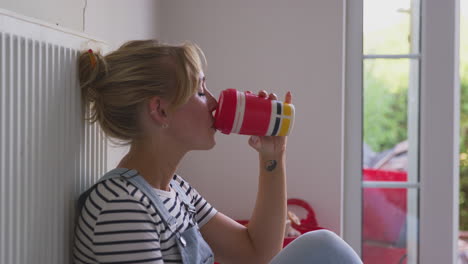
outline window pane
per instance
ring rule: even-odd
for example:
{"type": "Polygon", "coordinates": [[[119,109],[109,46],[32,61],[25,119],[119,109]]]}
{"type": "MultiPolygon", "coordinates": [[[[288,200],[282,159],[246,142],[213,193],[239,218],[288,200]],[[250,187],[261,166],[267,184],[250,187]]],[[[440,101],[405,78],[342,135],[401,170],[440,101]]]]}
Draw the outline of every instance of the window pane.
{"type": "Polygon", "coordinates": [[[364,0],[363,20],[364,44],[364,54],[400,54],[417,53],[417,47],[419,27],[419,20],[413,19],[419,17],[416,12],[420,8],[411,9],[412,4],[416,4],[414,0],[364,0]],[[411,46],[411,41],[415,42],[413,49],[411,46]],[[416,32],[412,38],[412,31],[416,32]]]}
{"type": "MultiPolygon", "coordinates": [[[[417,80],[418,72],[417,65],[419,61],[408,59],[370,59],[364,61],[363,134],[363,147],[364,151],[363,164],[363,168],[396,171],[408,171],[408,89],[413,80],[417,80]]],[[[417,98],[410,98],[410,101],[417,100],[417,98]]]]}
{"type": "Polygon", "coordinates": [[[464,260],[468,262],[468,31],[468,0],[462,0],[460,3],[460,78],[461,90],[460,129],[460,206],[460,237],[464,240],[463,243],[464,256],[467,256],[464,260]]]}
{"type": "Polygon", "coordinates": [[[395,188],[364,188],[363,191],[363,247],[362,256],[365,264],[407,263],[408,252],[412,258],[416,258],[417,250],[417,228],[407,228],[408,224],[416,223],[418,219],[417,210],[418,203],[417,202],[417,190],[413,189],[395,188]]]}
{"type": "MultiPolygon", "coordinates": [[[[418,197],[419,115],[419,58],[383,58],[368,56],[363,62],[363,181],[362,250],[363,261],[367,264],[380,263],[416,263],[418,243],[418,197]]],[[[364,45],[363,49],[364,55],[402,55],[419,54],[420,0],[364,0],[364,45]]]]}

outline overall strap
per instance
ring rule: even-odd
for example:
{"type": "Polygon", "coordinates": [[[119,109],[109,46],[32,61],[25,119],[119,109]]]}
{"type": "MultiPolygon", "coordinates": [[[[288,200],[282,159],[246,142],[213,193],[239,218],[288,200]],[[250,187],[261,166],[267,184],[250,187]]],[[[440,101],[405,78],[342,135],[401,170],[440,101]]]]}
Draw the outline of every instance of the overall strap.
{"type": "Polygon", "coordinates": [[[179,195],[179,196],[181,200],[185,205],[186,206],[188,211],[194,213],[196,212],[195,208],[191,202],[190,198],[186,192],[184,191],[180,185],[180,183],[173,179],[171,181],[171,185],[179,195]]]}

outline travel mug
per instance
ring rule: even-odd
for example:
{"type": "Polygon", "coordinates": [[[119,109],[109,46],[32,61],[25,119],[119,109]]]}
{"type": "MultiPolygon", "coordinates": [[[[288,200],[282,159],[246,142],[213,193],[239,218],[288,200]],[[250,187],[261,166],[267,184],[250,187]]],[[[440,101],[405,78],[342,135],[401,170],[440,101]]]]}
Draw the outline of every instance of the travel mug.
{"type": "Polygon", "coordinates": [[[215,120],[214,127],[218,130],[225,134],[235,133],[237,134],[263,136],[287,136],[291,131],[293,126],[295,109],[293,105],[279,101],[261,97],[249,92],[241,92],[234,89],[227,89],[221,92],[218,102],[218,107],[215,113],[215,120]]]}

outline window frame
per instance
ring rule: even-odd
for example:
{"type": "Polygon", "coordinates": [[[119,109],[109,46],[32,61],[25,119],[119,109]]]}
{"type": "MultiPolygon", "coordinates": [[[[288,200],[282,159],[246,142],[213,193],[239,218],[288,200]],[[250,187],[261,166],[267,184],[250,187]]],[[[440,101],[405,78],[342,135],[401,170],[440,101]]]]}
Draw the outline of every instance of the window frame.
{"type": "MultiPolygon", "coordinates": [[[[436,0],[421,0],[421,44],[419,110],[419,138],[417,146],[419,153],[420,188],[419,205],[419,233],[418,260],[410,260],[410,263],[456,263],[457,259],[459,179],[459,88],[459,0],[440,1],[436,0]],[[448,175],[443,178],[438,175],[448,175]]],[[[362,155],[355,155],[362,152],[362,139],[363,45],[363,0],[349,0],[345,2],[346,8],[345,41],[344,50],[345,54],[344,75],[344,106],[343,192],[343,202],[342,227],[344,239],[355,249],[358,254],[362,256],[362,155]]]]}

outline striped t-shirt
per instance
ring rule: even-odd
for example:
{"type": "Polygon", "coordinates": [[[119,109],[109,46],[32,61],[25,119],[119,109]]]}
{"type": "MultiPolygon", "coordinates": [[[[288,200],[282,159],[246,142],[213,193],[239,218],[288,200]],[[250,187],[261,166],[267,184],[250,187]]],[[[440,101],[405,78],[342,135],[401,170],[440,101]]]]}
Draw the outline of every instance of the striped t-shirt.
{"type": "MultiPolygon", "coordinates": [[[[129,182],[122,178],[104,180],[91,192],[84,204],[75,229],[75,240],[73,253],[74,263],[182,263],[175,236],[162,222],[153,203],[138,189],[129,182]]],[[[198,192],[179,176],[174,176],[175,183],[180,185],[190,199],[196,210],[195,216],[187,212],[181,201],[179,195],[171,185],[170,191],[165,191],[153,188],[170,213],[177,221],[177,229],[182,232],[193,225],[195,220],[200,227],[207,223],[217,212],[198,192]]]]}

